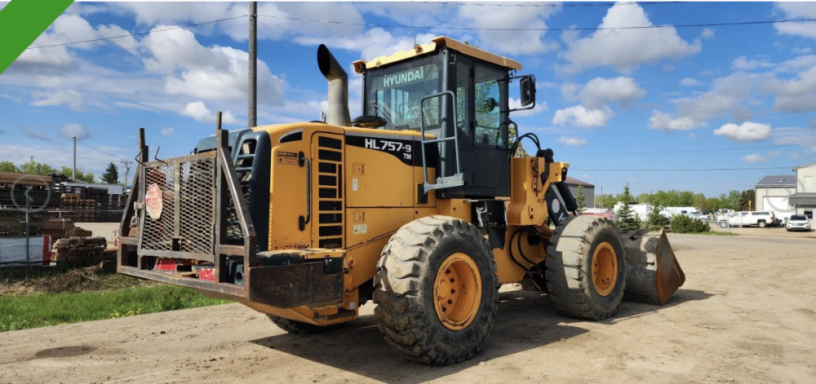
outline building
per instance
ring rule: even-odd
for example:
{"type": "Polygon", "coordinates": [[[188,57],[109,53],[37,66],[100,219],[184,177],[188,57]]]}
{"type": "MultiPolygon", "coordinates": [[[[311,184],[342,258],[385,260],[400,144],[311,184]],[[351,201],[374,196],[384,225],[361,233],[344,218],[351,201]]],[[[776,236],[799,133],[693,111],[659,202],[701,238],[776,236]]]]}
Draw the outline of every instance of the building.
{"type": "Polygon", "coordinates": [[[755,196],[754,211],[767,211],[774,212],[775,216],[782,218],[786,218],[795,213],[794,209],[791,205],[790,198],[796,191],[796,174],[786,175],[767,176],[761,179],[755,186],[755,196]]]}
{"type": "Polygon", "coordinates": [[[585,197],[584,203],[587,208],[595,208],[595,202],[594,185],[568,176],[567,177],[566,183],[570,190],[573,196],[577,199],[578,193],[578,187],[579,185],[583,187],[583,193],[585,197]]]}
{"type": "Polygon", "coordinates": [[[813,213],[816,208],[816,163],[794,168],[796,175],[796,192],[790,196],[790,204],[794,206],[797,214],[804,215],[811,219],[813,218],[813,213]]]}

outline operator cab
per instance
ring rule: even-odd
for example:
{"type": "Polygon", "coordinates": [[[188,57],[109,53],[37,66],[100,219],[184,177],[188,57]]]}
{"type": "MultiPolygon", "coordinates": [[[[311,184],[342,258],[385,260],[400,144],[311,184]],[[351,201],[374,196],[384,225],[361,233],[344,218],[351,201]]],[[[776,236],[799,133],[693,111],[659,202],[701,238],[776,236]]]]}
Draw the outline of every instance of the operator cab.
{"type": "Polygon", "coordinates": [[[425,139],[423,146],[426,167],[437,169],[437,181],[429,180],[419,191],[437,190],[438,198],[490,198],[498,196],[509,196],[509,160],[510,156],[509,127],[514,124],[509,117],[509,83],[520,78],[521,106],[532,108],[535,102],[535,89],[533,76],[513,76],[514,72],[523,68],[518,62],[480,50],[471,46],[446,37],[437,37],[429,44],[417,45],[411,50],[369,60],[354,62],[355,71],[364,76],[362,116],[354,121],[359,125],[384,130],[411,130],[434,135],[435,140],[425,139]]]}

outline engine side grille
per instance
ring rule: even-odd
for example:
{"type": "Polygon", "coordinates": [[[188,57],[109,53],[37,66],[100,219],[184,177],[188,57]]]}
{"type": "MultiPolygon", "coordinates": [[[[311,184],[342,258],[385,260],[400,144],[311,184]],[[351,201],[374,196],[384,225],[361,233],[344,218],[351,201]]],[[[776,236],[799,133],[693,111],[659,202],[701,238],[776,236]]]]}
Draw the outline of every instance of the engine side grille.
{"type": "Polygon", "coordinates": [[[316,177],[317,199],[316,207],[318,229],[317,227],[318,247],[323,248],[342,248],[344,235],[344,208],[342,192],[343,146],[342,136],[334,135],[319,135],[317,139],[317,173],[316,177]]]}

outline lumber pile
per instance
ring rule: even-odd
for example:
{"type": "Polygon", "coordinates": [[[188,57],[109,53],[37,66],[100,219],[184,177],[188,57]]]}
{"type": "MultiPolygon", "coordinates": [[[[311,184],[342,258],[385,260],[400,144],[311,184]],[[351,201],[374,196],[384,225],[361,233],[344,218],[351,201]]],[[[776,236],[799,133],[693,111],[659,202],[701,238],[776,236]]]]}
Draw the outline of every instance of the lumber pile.
{"type": "Polygon", "coordinates": [[[68,237],[56,241],[53,246],[52,253],[52,261],[60,265],[88,265],[97,263],[104,259],[104,254],[107,247],[107,240],[103,237],[68,237]]]}
{"type": "Polygon", "coordinates": [[[69,212],[62,213],[68,218],[70,218],[75,222],[91,222],[95,221],[96,200],[92,199],[83,199],[79,194],[63,193],[60,198],[61,202],[61,210],[69,212]]]}

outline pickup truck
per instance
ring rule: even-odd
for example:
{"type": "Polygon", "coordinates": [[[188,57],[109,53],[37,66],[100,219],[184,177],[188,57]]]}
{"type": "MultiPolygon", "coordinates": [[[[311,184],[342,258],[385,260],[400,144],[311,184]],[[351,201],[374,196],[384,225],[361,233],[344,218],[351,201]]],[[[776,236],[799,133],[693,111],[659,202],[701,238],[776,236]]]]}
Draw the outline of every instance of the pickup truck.
{"type": "Polygon", "coordinates": [[[755,211],[751,212],[747,211],[739,211],[741,212],[736,212],[728,216],[725,222],[721,219],[719,223],[721,227],[730,226],[758,226],[762,228],[771,225],[777,225],[782,221],[777,218],[773,212],[767,211],[755,211]]]}

